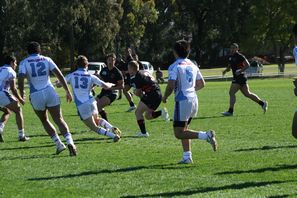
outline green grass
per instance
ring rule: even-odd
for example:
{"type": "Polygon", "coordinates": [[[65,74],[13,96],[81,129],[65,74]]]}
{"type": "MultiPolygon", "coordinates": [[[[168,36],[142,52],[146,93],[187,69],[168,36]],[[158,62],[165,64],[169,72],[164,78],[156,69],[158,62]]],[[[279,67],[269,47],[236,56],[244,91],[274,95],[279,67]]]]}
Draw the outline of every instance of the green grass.
{"type": "MultiPolygon", "coordinates": [[[[194,197],[297,197],[296,180],[297,159],[296,154],[297,146],[296,141],[291,135],[291,123],[297,102],[296,98],[293,93],[293,85],[290,79],[249,80],[250,89],[260,97],[269,101],[269,110],[264,116],[261,107],[238,93],[234,117],[222,117],[219,113],[228,109],[228,89],[231,82],[207,82],[206,87],[199,92],[199,116],[191,122],[191,128],[197,130],[215,129],[217,133],[219,144],[218,152],[213,152],[210,145],[204,141],[192,140],[193,165],[176,165],[183,155],[180,143],[173,135],[172,128],[172,122],[167,123],[160,119],[146,122],[146,126],[150,134],[150,138],[134,138],[134,134],[139,130],[133,114],[124,112],[128,107],[126,100],[115,101],[110,107],[106,108],[111,123],[120,128],[124,134],[123,139],[118,143],[89,131],[78,118],[74,104],[66,104],[63,92],[59,90],[63,102],[62,106],[65,119],[70,127],[79,152],[77,157],[69,157],[66,151],[57,156],[53,154],[56,149],[34,114],[30,105],[26,104],[23,108],[25,119],[25,129],[31,137],[30,142],[17,142],[17,130],[13,116],[5,128],[5,143],[0,144],[0,197],[130,197],[171,197],[175,196],[194,197]]],[[[173,112],[173,96],[166,105],[171,116],[173,112]]]]}

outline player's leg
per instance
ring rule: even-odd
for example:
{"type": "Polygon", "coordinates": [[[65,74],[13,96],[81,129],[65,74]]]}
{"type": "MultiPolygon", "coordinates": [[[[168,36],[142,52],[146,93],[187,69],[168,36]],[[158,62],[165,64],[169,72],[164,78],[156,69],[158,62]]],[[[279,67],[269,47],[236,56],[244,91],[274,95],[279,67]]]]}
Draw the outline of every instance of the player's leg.
{"type": "Polygon", "coordinates": [[[3,113],[0,119],[0,142],[4,142],[3,135],[3,133],[5,125],[7,122],[10,116],[11,112],[8,108],[2,107],[0,107],[0,111],[4,112],[3,113]]]}
{"type": "Polygon", "coordinates": [[[68,126],[66,122],[64,121],[61,110],[60,105],[56,105],[58,106],[48,107],[49,114],[50,113],[53,120],[58,127],[60,132],[63,136],[67,143],[67,148],[68,146],[70,156],[76,156],[77,154],[76,147],[74,144],[73,139],[68,126]]]}
{"type": "Polygon", "coordinates": [[[146,103],[145,105],[142,101],[140,101],[135,111],[135,114],[136,118],[140,131],[141,132],[137,133],[137,136],[144,137],[148,137],[149,135],[149,134],[146,130],[144,116],[143,117],[144,112],[148,111],[152,111],[147,107],[146,103]]]}
{"type": "Polygon", "coordinates": [[[225,116],[232,116],[234,111],[234,106],[236,102],[236,94],[239,90],[241,86],[240,84],[235,83],[231,83],[229,91],[229,107],[228,111],[221,113],[225,116]]]}
{"type": "Polygon", "coordinates": [[[251,92],[250,92],[248,84],[245,84],[241,86],[240,90],[243,94],[246,97],[252,100],[260,105],[264,111],[264,113],[265,113],[268,107],[268,105],[267,101],[264,101],[260,99],[257,95],[251,92]]]}
{"type": "Polygon", "coordinates": [[[111,101],[108,96],[104,95],[101,95],[101,94],[96,98],[97,104],[97,108],[100,115],[100,116],[106,120],[108,120],[107,118],[107,114],[105,110],[104,111],[104,107],[110,105],[111,103],[111,101]]]}
{"type": "Polygon", "coordinates": [[[136,107],[133,101],[133,98],[131,93],[129,91],[130,87],[125,81],[124,90],[123,88],[123,93],[128,101],[130,106],[128,110],[126,111],[129,112],[130,112],[136,109],[136,107]]]}
{"type": "Polygon", "coordinates": [[[293,137],[297,139],[297,111],[295,111],[292,124],[292,133],[293,137]]]}
{"type": "Polygon", "coordinates": [[[23,118],[22,109],[20,105],[17,101],[13,100],[12,101],[10,104],[6,105],[6,109],[7,108],[15,113],[16,117],[16,122],[19,132],[18,131],[19,135],[18,134],[19,141],[25,141],[29,140],[29,138],[25,136],[24,126],[24,122],[23,118]]]}

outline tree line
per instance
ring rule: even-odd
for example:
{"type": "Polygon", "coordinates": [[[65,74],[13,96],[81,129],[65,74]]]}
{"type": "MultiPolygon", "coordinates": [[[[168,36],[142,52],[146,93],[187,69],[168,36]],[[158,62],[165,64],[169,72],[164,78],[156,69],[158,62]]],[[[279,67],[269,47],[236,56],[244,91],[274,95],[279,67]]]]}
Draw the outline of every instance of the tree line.
{"type": "Polygon", "coordinates": [[[6,53],[14,53],[20,59],[26,56],[26,46],[29,41],[39,41],[42,45],[43,54],[50,56],[62,67],[70,67],[75,57],[80,54],[86,55],[90,60],[102,61],[107,53],[114,52],[118,55],[124,54],[126,48],[131,47],[136,54],[143,60],[147,60],[164,69],[173,61],[172,48],[173,42],[179,39],[185,39],[191,42],[192,49],[190,57],[195,60],[203,67],[224,66],[224,56],[228,53],[227,49],[232,42],[238,42],[242,50],[249,56],[270,54],[274,57],[280,57],[276,59],[280,65],[284,63],[284,56],[293,48],[292,35],[292,29],[297,20],[297,0],[198,0],[91,0],[55,0],[51,1],[45,0],[0,0],[0,62],[6,53]]]}

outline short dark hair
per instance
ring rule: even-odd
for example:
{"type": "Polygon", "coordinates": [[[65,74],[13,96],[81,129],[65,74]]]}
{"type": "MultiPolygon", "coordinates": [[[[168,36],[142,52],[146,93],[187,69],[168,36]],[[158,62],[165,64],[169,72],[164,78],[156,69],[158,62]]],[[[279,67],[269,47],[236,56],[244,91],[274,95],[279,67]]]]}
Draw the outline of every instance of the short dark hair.
{"type": "Polygon", "coordinates": [[[130,61],[128,64],[128,67],[130,67],[134,70],[137,71],[135,70],[139,70],[139,65],[137,61],[133,60],[134,61],[130,61]]]}
{"type": "Polygon", "coordinates": [[[176,41],[174,46],[173,48],[176,53],[178,56],[179,57],[183,58],[187,58],[190,52],[190,45],[188,41],[184,40],[179,40],[177,41],[176,41]]]}
{"type": "Polygon", "coordinates": [[[116,58],[116,57],[115,53],[110,53],[106,55],[106,59],[108,59],[110,57],[116,58]]]}
{"type": "Polygon", "coordinates": [[[33,41],[29,43],[27,47],[27,50],[28,54],[32,54],[39,53],[41,52],[40,45],[38,42],[33,41]]]}
{"type": "Polygon", "coordinates": [[[76,63],[77,67],[83,68],[88,64],[88,60],[86,56],[82,55],[79,55],[76,60],[76,63]]]}
{"type": "Polygon", "coordinates": [[[5,55],[4,63],[8,65],[10,65],[11,62],[16,60],[16,57],[12,55],[7,55],[6,57],[5,55]]]}

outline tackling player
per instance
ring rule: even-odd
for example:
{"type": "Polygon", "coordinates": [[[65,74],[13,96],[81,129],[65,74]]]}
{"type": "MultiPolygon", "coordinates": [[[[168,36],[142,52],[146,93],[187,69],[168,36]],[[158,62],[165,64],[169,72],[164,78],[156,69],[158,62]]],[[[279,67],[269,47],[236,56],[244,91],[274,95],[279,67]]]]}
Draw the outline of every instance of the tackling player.
{"type": "Polygon", "coordinates": [[[72,102],[72,96],[63,75],[57,66],[51,58],[41,55],[40,43],[35,42],[30,42],[27,48],[28,53],[29,57],[25,58],[20,64],[19,71],[19,76],[18,80],[19,84],[19,88],[22,98],[25,98],[24,91],[24,78],[27,77],[30,89],[30,101],[33,108],[36,114],[39,118],[44,128],[53,141],[56,145],[56,154],[58,154],[67,148],[64,144],[63,144],[58,135],[55,128],[48,118],[47,111],[51,114],[51,116],[58,127],[61,133],[64,137],[67,143],[67,146],[69,150],[70,156],[76,156],[77,151],[73,141],[72,136],[66,123],[63,118],[60,106],[60,99],[53,86],[50,80],[50,72],[54,73],[57,78],[61,82],[66,93],[66,98],[68,102],[72,102]]]}
{"type": "Polygon", "coordinates": [[[98,118],[98,114],[96,101],[92,95],[91,91],[93,86],[96,85],[103,87],[105,89],[110,89],[115,85],[111,83],[106,83],[102,81],[94,75],[90,75],[87,70],[88,64],[88,60],[85,56],[79,55],[76,61],[76,64],[78,68],[77,70],[69,74],[65,77],[67,82],[71,85],[78,113],[81,119],[85,124],[87,126],[93,131],[99,134],[107,136],[112,138],[116,142],[120,140],[120,136],[121,132],[118,128],[114,127],[104,119],[98,118]]]}
{"type": "Polygon", "coordinates": [[[15,80],[16,76],[16,72],[15,71],[17,64],[16,58],[13,56],[6,56],[5,59],[5,65],[3,65],[0,69],[0,104],[1,110],[5,112],[4,113],[1,119],[0,136],[0,142],[4,142],[3,137],[3,133],[5,124],[7,121],[9,117],[10,111],[13,111],[16,115],[16,122],[19,132],[19,138],[18,136],[19,141],[25,141],[29,140],[29,138],[25,136],[24,127],[24,122],[23,118],[22,109],[19,103],[23,104],[24,106],[24,101],[19,94],[16,89],[16,84],[15,80]],[[11,90],[12,95],[8,92],[11,90]]]}
{"type": "Polygon", "coordinates": [[[227,116],[232,116],[234,111],[234,107],[236,100],[236,96],[235,94],[240,90],[244,96],[252,100],[260,105],[265,113],[267,111],[268,107],[268,102],[266,101],[261,100],[256,94],[250,92],[249,87],[247,83],[247,78],[244,72],[249,66],[250,65],[247,59],[240,53],[239,52],[239,48],[238,44],[234,43],[230,45],[230,51],[231,55],[229,58],[229,64],[227,68],[222,72],[223,75],[232,69],[233,78],[232,83],[229,90],[230,99],[229,103],[229,107],[228,111],[222,113],[222,115],[227,116]]]}
{"type": "Polygon", "coordinates": [[[191,60],[187,58],[189,54],[190,50],[190,46],[188,42],[184,40],[178,40],[174,46],[173,51],[176,61],[169,67],[168,72],[168,82],[165,93],[162,99],[163,102],[166,103],[168,98],[174,90],[175,98],[174,121],[173,125],[175,137],[181,140],[182,145],[183,149],[183,159],[178,163],[184,164],[188,164],[193,163],[192,156],[191,147],[191,143],[190,139],[199,139],[208,141],[212,146],[214,151],[218,150],[217,149],[217,142],[215,137],[215,133],[213,130],[196,132],[192,130],[188,129],[188,127],[193,117],[195,117],[198,111],[198,100],[196,92],[204,87],[205,82],[198,68],[191,60]]]}
{"type": "Polygon", "coordinates": [[[130,75],[130,84],[129,88],[132,86],[135,90],[135,95],[139,96],[140,100],[135,112],[137,122],[141,131],[136,136],[143,137],[148,137],[149,133],[146,131],[144,119],[143,113],[148,120],[156,118],[162,115],[167,122],[170,119],[166,108],[161,109],[163,110],[156,111],[160,104],[161,103],[162,95],[160,88],[158,84],[148,72],[139,72],[139,65],[137,61],[131,61],[128,65],[128,71],[130,75]]]}

